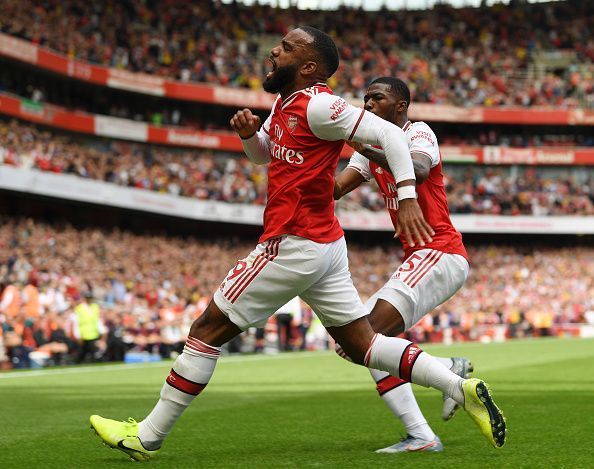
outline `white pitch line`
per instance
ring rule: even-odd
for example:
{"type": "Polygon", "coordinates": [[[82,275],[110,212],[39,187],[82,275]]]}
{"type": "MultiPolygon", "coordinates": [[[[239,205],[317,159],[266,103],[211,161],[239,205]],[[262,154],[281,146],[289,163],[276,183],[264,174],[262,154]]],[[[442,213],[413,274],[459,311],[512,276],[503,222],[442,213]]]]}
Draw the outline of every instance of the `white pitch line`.
{"type": "MultiPolygon", "coordinates": [[[[126,371],[139,369],[164,367],[173,361],[162,361],[160,362],[128,364],[123,363],[119,364],[100,366],[78,366],[70,368],[56,369],[47,369],[31,371],[24,371],[0,372],[0,379],[23,378],[69,374],[86,373],[110,371],[126,371]]],[[[293,354],[263,355],[231,356],[222,357],[221,363],[226,364],[240,363],[258,361],[277,360],[295,358],[310,358],[318,356],[331,355],[329,352],[302,352],[293,354]]]]}

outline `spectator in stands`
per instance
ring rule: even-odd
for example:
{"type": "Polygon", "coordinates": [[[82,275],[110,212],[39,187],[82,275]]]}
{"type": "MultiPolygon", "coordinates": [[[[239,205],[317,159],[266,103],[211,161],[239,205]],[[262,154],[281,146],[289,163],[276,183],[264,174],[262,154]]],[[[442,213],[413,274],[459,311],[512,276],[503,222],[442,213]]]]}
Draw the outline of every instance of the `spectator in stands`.
{"type": "Polygon", "coordinates": [[[126,349],[126,345],[124,341],[125,329],[122,323],[122,317],[117,313],[110,311],[105,316],[105,326],[107,330],[106,344],[106,348],[104,356],[104,360],[109,362],[120,361],[124,361],[126,349]]]}
{"type": "Polygon", "coordinates": [[[307,349],[307,333],[310,327],[312,320],[313,313],[310,307],[307,305],[302,304],[300,310],[301,314],[297,315],[294,319],[298,333],[298,350],[303,351],[307,349]]]}
{"type": "Polygon", "coordinates": [[[4,338],[4,331],[2,327],[0,327],[0,370],[4,370],[10,368],[9,356],[8,358],[6,346],[4,338]]]}
{"type": "Polygon", "coordinates": [[[21,293],[15,285],[8,283],[0,283],[0,289],[2,292],[0,303],[0,313],[9,319],[13,320],[19,317],[21,305],[21,293]]]}
{"type": "Polygon", "coordinates": [[[21,295],[22,299],[22,305],[23,311],[25,318],[35,320],[39,318],[40,314],[39,292],[37,288],[37,283],[35,279],[31,279],[28,283],[24,288],[21,295]]]}
{"type": "Polygon", "coordinates": [[[98,304],[93,301],[93,293],[90,291],[85,291],[81,302],[73,309],[76,316],[76,320],[75,337],[80,340],[80,350],[77,362],[82,363],[86,360],[95,361],[95,356],[97,352],[97,342],[101,336],[103,328],[101,321],[100,308],[98,304]]]}
{"type": "Polygon", "coordinates": [[[279,351],[288,351],[293,349],[293,335],[292,331],[293,327],[293,318],[296,316],[301,316],[301,300],[297,297],[291,300],[277,311],[275,314],[277,325],[277,329],[278,347],[279,351]]]}
{"type": "MultiPolygon", "coordinates": [[[[76,324],[82,324],[74,311],[81,291],[93,291],[99,308],[100,321],[106,326],[106,360],[121,360],[126,350],[166,354],[177,351],[186,338],[179,334],[202,312],[209,300],[208,294],[215,289],[227,273],[225,266],[239,258],[247,248],[245,244],[235,240],[222,238],[212,241],[145,234],[137,235],[118,229],[76,228],[64,223],[52,223],[2,216],[0,220],[0,246],[4,247],[0,261],[0,278],[11,279],[3,291],[21,294],[33,270],[39,287],[40,316],[35,320],[25,319],[22,305],[10,316],[0,312],[0,322],[5,352],[14,367],[28,366],[30,352],[44,352],[54,363],[75,361],[77,357],[76,337],[84,334],[76,324]],[[111,281],[116,275],[124,290],[114,296],[111,281]]],[[[563,325],[590,321],[594,307],[594,251],[591,247],[475,246],[468,249],[474,267],[464,289],[436,312],[437,317],[413,332],[419,336],[441,341],[445,330],[456,340],[478,339],[500,329],[518,337],[556,332],[563,325]]],[[[402,252],[397,245],[365,247],[350,243],[349,248],[350,265],[355,284],[364,299],[376,291],[392,273],[392,266],[401,258],[402,252]]],[[[92,313],[89,340],[97,340],[99,326],[92,313]]],[[[304,315],[304,319],[295,318],[295,323],[307,328],[312,317],[304,315]]]]}

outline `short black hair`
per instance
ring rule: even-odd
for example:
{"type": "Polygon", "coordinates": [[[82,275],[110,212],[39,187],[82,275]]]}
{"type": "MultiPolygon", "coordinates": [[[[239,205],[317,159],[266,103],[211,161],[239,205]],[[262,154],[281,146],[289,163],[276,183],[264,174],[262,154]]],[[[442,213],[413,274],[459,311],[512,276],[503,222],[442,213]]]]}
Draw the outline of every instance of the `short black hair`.
{"type": "Polygon", "coordinates": [[[333,40],[329,35],[318,29],[310,26],[302,26],[297,29],[301,29],[313,38],[313,47],[316,53],[321,60],[326,72],[326,78],[330,77],[337,71],[339,64],[339,55],[337,47],[333,40]]]}
{"type": "Polygon", "coordinates": [[[369,86],[376,84],[385,84],[391,87],[392,93],[406,101],[407,107],[410,105],[411,98],[410,97],[410,91],[408,87],[405,82],[400,79],[394,77],[384,76],[385,77],[380,77],[372,81],[369,86]]]}

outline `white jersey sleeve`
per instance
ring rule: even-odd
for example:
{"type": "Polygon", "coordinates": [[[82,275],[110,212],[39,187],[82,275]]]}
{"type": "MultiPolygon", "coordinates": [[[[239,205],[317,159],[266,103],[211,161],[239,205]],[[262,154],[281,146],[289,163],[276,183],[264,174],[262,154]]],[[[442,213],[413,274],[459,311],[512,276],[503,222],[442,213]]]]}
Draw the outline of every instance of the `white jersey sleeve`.
{"type": "Polygon", "coordinates": [[[401,128],[366,111],[351,105],[345,99],[326,93],[321,93],[312,97],[308,103],[307,114],[308,123],[314,135],[321,139],[330,141],[349,140],[379,146],[384,150],[391,171],[398,183],[405,180],[415,179],[414,170],[406,136],[401,128]]]}
{"type": "Polygon", "coordinates": [[[440,154],[437,139],[431,128],[425,122],[415,122],[407,132],[408,141],[411,154],[414,153],[420,153],[425,155],[430,158],[432,168],[438,165],[440,161],[440,154]]]}
{"type": "Polygon", "coordinates": [[[360,173],[363,178],[368,182],[372,176],[368,159],[359,153],[358,152],[354,152],[349,161],[347,168],[350,168],[360,173]]]}
{"type": "Polygon", "coordinates": [[[256,133],[255,135],[248,139],[242,139],[242,145],[245,153],[249,160],[256,164],[265,164],[269,163],[271,159],[270,150],[271,141],[269,136],[271,119],[278,100],[278,96],[272,107],[271,112],[261,127],[256,133]]]}

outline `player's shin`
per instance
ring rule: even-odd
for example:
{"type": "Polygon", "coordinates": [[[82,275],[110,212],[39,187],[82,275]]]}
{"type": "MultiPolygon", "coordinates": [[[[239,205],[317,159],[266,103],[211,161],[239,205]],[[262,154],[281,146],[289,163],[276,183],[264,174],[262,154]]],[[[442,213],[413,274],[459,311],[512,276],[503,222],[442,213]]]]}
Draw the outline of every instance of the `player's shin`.
{"type": "Polygon", "coordinates": [[[138,426],[138,436],[144,447],[149,450],[158,449],[170,431],[183,412],[193,400],[206,386],[214,371],[217,360],[220,355],[220,348],[211,346],[193,337],[189,337],[182,354],[177,358],[162,388],[159,401],[151,412],[138,426]]]}
{"type": "Polygon", "coordinates": [[[431,441],[435,438],[435,434],[429,426],[420,409],[414,396],[412,389],[411,384],[399,378],[392,376],[388,373],[380,370],[370,369],[370,373],[376,384],[376,388],[381,398],[395,416],[403,422],[408,435],[425,440],[431,441]]]}
{"type": "Polygon", "coordinates": [[[461,405],[465,404],[461,386],[463,379],[448,369],[433,357],[420,349],[416,344],[404,339],[387,337],[380,334],[376,334],[366,354],[364,363],[367,367],[383,370],[408,382],[412,382],[427,387],[432,387],[441,391],[461,405]]]}

